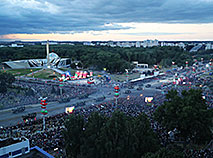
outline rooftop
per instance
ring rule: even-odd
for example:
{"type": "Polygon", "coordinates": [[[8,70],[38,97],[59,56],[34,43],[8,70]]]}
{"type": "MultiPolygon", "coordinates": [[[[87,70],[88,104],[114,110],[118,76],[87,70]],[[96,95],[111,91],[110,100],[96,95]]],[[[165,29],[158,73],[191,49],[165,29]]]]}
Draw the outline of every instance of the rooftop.
{"type": "Polygon", "coordinates": [[[14,138],[8,138],[6,139],[0,139],[0,148],[4,147],[17,143],[24,141],[25,141],[25,138],[16,138],[18,139],[14,138]]]}
{"type": "Polygon", "coordinates": [[[53,158],[55,157],[51,155],[37,146],[31,148],[29,153],[24,155],[21,155],[20,158],[53,158]]]}

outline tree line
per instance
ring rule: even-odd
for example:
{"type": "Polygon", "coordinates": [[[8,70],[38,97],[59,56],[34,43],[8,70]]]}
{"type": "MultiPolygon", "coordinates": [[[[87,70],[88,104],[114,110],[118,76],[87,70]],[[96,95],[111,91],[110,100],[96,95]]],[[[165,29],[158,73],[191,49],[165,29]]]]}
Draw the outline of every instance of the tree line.
{"type": "Polygon", "coordinates": [[[15,77],[10,73],[5,72],[1,71],[0,72],[0,93],[6,93],[9,87],[10,89],[12,87],[12,83],[15,81],[15,77]]]}
{"type": "Polygon", "coordinates": [[[117,111],[112,114],[112,117],[106,117],[97,113],[92,113],[86,122],[81,115],[71,115],[65,124],[66,130],[64,131],[65,143],[67,157],[71,157],[75,158],[79,157],[98,158],[102,157],[103,158],[115,157],[117,158],[121,157],[126,158],[140,158],[145,153],[150,152],[154,152],[158,150],[160,146],[157,137],[157,135],[151,130],[149,122],[145,115],[141,115],[137,117],[128,116],[121,112],[117,111]]]}
{"type": "Polygon", "coordinates": [[[183,91],[181,95],[175,90],[171,90],[166,96],[167,101],[157,108],[153,115],[153,119],[158,122],[161,126],[166,128],[166,133],[175,129],[176,133],[174,133],[174,140],[181,140],[184,144],[183,149],[174,142],[167,142],[167,146],[162,146],[158,138],[156,133],[151,127],[148,117],[142,113],[139,116],[133,117],[118,111],[113,112],[111,117],[107,117],[97,112],[90,114],[88,119],[83,118],[83,116],[78,114],[71,114],[65,122],[65,129],[63,133],[65,141],[65,146],[67,157],[72,158],[100,158],[98,157],[105,158],[113,157],[120,158],[154,158],[158,157],[163,158],[184,158],[184,151],[190,143],[193,146],[199,145],[199,147],[205,145],[212,139],[213,117],[213,110],[208,108],[208,106],[202,96],[202,91],[193,89],[188,91],[183,91]]]}
{"type": "MultiPolygon", "coordinates": [[[[121,72],[128,68],[132,68],[131,61],[138,61],[139,63],[143,63],[151,65],[157,64],[161,65],[165,67],[171,66],[173,60],[178,65],[185,65],[185,60],[189,61],[189,65],[192,61],[192,57],[190,53],[178,47],[162,47],[140,48],[134,48],[136,47],[126,48],[114,47],[114,48],[106,46],[89,46],[77,45],[73,46],[67,45],[51,45],[50,50],[55,52],[61,57],[67,57],[73,60],[77,60],[81,61],[83,68],[91,68],[99,70],[103,70],[103,68],[107,68],[108,71],[113,72],[121,72]]],[[[11,60],[39,58],[46,58],[46,46],[34,45],[36,46],[26,46],[22,48],[8,48],[10,47],[1,48],[0,51],[1,56],[0,59],[1,62],[11,60]]]]}

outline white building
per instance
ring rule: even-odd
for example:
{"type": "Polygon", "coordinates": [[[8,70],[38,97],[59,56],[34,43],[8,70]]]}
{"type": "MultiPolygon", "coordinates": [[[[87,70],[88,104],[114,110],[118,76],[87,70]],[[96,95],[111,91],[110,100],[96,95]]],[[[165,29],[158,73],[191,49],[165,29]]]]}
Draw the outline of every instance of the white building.
{"type": "Polygon", "coordinates": [[[11,158],[20,156],[24,154],[26,154],[30,152],[30,144],[28,139],[24,137],[20,137],[22,138],[14,138],[0,139],[0,157],[5,158],[3,157],[7,158],[11,157],[11,158]]]}
{"type": "Polygon", "coordinates": [[[122,47],[131,47],[129,42],[123,42],[122,45],[122,47]]]}
{"type": "Polygon", "coordinates": [[[147,47],[149,47],[158,46],[159,44],[158,40],[154,39],[156,40],[147,40],[143,41],[142,46],[146,48],[147,47]]]}
{"type": "Polygon", "coordinates": [[[206,50],[208,50],[213,49],[213,45],[211,43],[207,43],[205,49],[206,50]]]}
{"type": "Polygon", "coordinates": [[[118,41],[116,44],[116,46],[121,47],[122,47],[122,44],[118,41]]]}
{"type": "Polygon", "coordinates": [[[24,47],[24,45],[16,44],[11,44],[11,47],[24,47]]]}
{"type": "Polygon", "coordinates": [[[108,41],[107,45],[111,47],[114,47],[114,42],[110,40],[111,41],[108,41]]]}
{"type": "Polygon", "coordinates": [[[141,42],[139,41],[137,41],[135,45],[137,48],[141,47],[141,42]]]}
{"type": "Polygon", "coordinates": [[[135,67],[136,68],[148,68],[148,64],[139,64],[138,61],[133,61],[132,63],[135,67]]]}
{"type": "Polygon", "coordinates": [[[0,45],[0,48],[7,47],[6,45],[0,45]]]}
{"type": "Polygon", "coordinates": [[[60,58],[55,52],[49,53],[49,43],[47,40],[46,51],[47,51],[47,55],[46,59],[30,59],[22,60],[10,61],[4,62],[2,63],[5,68],[16,69],[29,68],[33,68],[52,67],[54,68],[59,67],[69,67],[71,62],[69,58],[60,58]]]}
{"type": "MultiPolygon", "coordinates": [[[[59,42],[49,41],[49,45],[57,45],[58,43],[59,42]]],[[[48,43],[46,42],[42,42],[41,45],[46,45],[48,43]]]]}
{"type": "Polygon", "coordinates": [[[160,45],[161,47],[165,46],[165,42],[161,42],[160,45]]]}
{"type": "Polygon", "coordinates": [[[203,46],[202,43],[199,43],[199,44],[193,47],[189,52],[195,52],[199,51],[199,49],[203,46]]]}
{"type": "Polygon", "coordinates": [[[60,43],[60,45],[75,45],[72,43],[60,43]]]}
{"type": "Polygon", "coordinates": [[[175,44],[173,43],[165,43],[165,46],[175,46],[175,44]]]}
{"type": "Polygon", "coordinates": [[[100,43],[100,46],[107,46],[107,43],[100,43]]]}
{"type": "Polygon", "coordinates": [[[177,46],[184,49],[185,48],[185,44],[182,42],[181,42],[177,44],[177,46]]]}
{"type": "Polygon", "coordinates": [[[84,42],[83,45],[90,46],[94,46],[96,45],[91,42],[84,42]]]}

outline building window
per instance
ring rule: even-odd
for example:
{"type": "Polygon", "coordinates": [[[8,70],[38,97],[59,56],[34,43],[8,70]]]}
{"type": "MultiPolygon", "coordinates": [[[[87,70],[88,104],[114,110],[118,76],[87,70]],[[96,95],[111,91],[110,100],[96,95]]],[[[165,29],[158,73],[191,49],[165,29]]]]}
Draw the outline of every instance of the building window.
{"type": "Polygon", "coordinates": [[[28,151],[28,147],[26,147],[25,150],[26,153],[28,151]]]}
{"type": "Polygon", "coordinates": [[[22,153],[22,150],[17,150],[13,152],[12,151],[12,156],[22,153]]]}
{"type": "Polygon", "coordinates": [[[8,158],[9,156],[9,154],[5,154],[5,155],[0,156],[0,158],[8,158]]]}

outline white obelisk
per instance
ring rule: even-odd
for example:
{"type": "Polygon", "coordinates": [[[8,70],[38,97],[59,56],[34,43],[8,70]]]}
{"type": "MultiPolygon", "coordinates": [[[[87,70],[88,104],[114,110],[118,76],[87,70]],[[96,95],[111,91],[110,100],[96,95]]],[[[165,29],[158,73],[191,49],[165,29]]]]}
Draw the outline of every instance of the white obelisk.
{"type": "Polygon", "coordinates": [[[46,48],[47,54],[47,58],[46,56],[47,60],[47,68],[50,68],[49,59],[49,40],[47,40],[46,48]]]}

